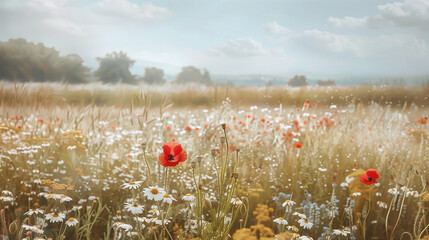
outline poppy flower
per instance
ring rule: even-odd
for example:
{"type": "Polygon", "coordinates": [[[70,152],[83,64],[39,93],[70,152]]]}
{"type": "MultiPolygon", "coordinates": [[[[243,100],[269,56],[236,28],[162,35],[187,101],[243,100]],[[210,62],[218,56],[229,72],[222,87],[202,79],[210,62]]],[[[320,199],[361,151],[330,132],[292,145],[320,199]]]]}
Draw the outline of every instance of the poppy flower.
{"type": "Polygon", "coordinates": [[[366,184],[366,185],[370,185],[374,183],[379,183],[375,180],[380,177],[380,175],[377,170],[373,169],[368,169],[366,173],[362,174],[360,178],[360,181],[366,184]]]}
{"type": "Polygon", "coordinates": [[[295,148],[299,149],[302,148],[302,144],[298,142],[295,144],[295,148]]]}
{"type": "Polygon", "coordinates": [[[163,148],[163,152],[159,156],[159,162],[162,166],[167,167],[173,167],[177,166],[180,162],[184,162],[187,158],[187,154],[185,150],[183,150],[182,146],[179,144],[175,142],[170,142],[165,144],[162,148],[163,148]]]}
{"type": "Polygon", "coordinates": [[[424,118],[419,118],[417,121],[417,123],[423,124],[427,124],[427,118],[426,117],[424,118]]]}

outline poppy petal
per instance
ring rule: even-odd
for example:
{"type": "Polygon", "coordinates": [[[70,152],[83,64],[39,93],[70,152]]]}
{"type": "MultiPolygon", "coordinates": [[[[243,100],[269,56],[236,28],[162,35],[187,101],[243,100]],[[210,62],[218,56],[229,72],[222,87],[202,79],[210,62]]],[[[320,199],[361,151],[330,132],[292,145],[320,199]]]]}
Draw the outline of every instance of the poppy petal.
{"type": "Polygon", "coordinates": [[[181,145],[179,143],[178,145],[174,147],[174,156],[176,156],[180,154],[181,152],[182,154],[183,149],[181,145]]]}

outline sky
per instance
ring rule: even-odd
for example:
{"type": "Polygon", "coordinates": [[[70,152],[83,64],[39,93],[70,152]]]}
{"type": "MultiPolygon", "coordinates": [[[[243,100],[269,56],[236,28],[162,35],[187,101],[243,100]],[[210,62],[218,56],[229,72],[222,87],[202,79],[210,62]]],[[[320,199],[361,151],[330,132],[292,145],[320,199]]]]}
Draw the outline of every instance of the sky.
{"type": "Polygon", "coordinates": [[[32,42],[41,42],[60,51],[61,56],[76,52],[85,60],[84,64],[94,69],[98,67],[97,58],[114,51],[123,51],[136,61],[132,69],[133,74],[143,75],[146,67],[161,67],[167,74],[178,74],[182,67],[191,65],[209,70],[212,75],[241,75],[260,74],[281,76],[304,75],[315,78],[332,78],[370,76],[404,77],[429,74],[429,0],[407,0],[399,1],[377,0],[162,0],[155,1],[128,0],[0,0],[0,41],[6,41],[12,38],[24,38],[32,42]]]}

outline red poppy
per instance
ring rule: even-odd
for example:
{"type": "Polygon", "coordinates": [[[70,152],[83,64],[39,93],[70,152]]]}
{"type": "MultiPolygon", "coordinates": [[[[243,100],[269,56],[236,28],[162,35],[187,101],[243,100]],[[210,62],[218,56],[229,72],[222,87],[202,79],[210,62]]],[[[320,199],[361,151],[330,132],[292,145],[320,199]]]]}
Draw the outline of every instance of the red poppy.
{"type": "Polygon", "coordinates": [[[182,146],[179,144],[175,142],[170,142],[165,144],[162,148],[163,148],[163,152],[159,156],[159,162],[162,166],[167,167],[173,167],[177,166],[180,162],[184,162],[187,158],[187,154],[185,150],[183,150],[182,146]]]}
{"type": "Polygon", "coordinates": [[[367,185],[368,185],[375,183],[379,183],[375,180],[380,177],[380,175],[377,170],[373,169],[368,169],[366,173],[362,174],[359,180],[367,185]]]}
{"type": "Polygon", "coordinates": [[[427,124],[427,118],[426,117],[424,118],[420,118],[416,121],[418,122],[416,123],[427,124]]]}
{"type": "Polygon", "coordinates": [[[302,144],[298,142],[295,144],[295,148],[299,149],[302,148],[302,144]]]}

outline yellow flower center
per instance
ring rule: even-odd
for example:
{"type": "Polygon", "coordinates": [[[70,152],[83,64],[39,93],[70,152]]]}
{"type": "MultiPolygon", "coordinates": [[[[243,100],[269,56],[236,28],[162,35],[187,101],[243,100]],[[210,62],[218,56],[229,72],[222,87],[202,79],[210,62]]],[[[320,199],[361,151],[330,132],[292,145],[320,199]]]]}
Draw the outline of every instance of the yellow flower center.
{"type": "Polygon", "coordinates": [[[135,185],[135,182],[130,182],[129,185],[135,185]]]}
{"type": "Polygon", "coordinates": [[[186,194],[186,196],[191,197],[189,196],[193,196],[190,194],[186,194]]]}
{"type": "Polygon", "coordinates": [[[138,207],[138,204],[134,203],[133,204],[132,206],[134,207],[138,207]]]}
{"type": "Polygon", "coordinates": [[[56,217],[60,216],[56,213],[51,214],[52,217],[56,217]]]}
{"type": "Polygon", "coordinates": [[[284,220],[285,219],[281,217],[277,218],[280,220],[284,220]]]}
{"type": "Polygon", "coordinates": [[[151,188],[151,193],[154,194],[158,194],[159,191],[155,188],[153,188],[152,190],[151,188]]]}
{"type": "Polygon", "coordinates": [[[74,220],[74,218],[69,218],[68,220],[69,222],[73,222],[74,220]]]}
{"type": "Polygon", "coordinates": [[[166,198],[170,198],[171,197],[167,194],[166,194],[162,197],[166,198]]]}

